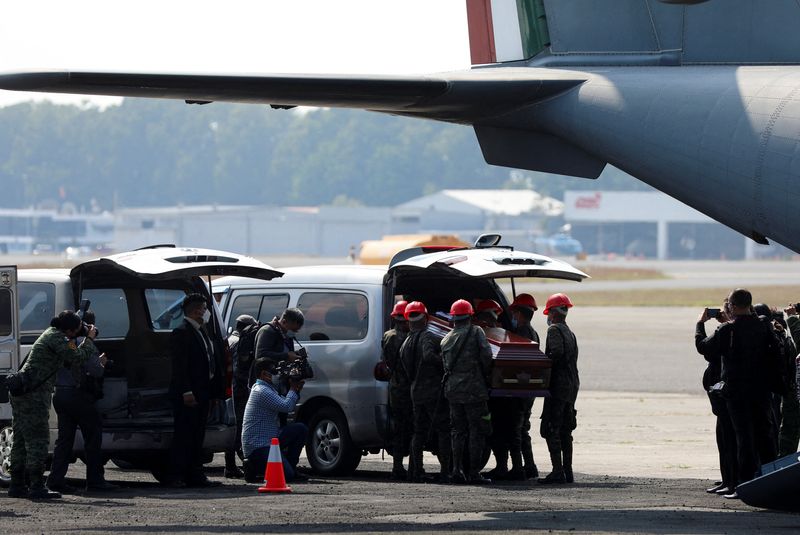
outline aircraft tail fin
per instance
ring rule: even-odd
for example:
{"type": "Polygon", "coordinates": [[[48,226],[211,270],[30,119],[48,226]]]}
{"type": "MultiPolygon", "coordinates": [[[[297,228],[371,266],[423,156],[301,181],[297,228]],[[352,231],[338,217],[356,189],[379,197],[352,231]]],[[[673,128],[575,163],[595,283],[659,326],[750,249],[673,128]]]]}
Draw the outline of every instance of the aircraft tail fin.
{"type": "Polygon", "coordinates": [[[531,66],[668,65],[749,65],[800,64],[800,0],[466,0],[472,65],[499,63],[524,60],[531,66]]]}
{"type": "Polygon", "coordinates": [[[549,45],[549,38],[545,16],[543,0],[467,0],[467,7],[471,60],[473,65],[523,60],[532,57],[549,45]]]}

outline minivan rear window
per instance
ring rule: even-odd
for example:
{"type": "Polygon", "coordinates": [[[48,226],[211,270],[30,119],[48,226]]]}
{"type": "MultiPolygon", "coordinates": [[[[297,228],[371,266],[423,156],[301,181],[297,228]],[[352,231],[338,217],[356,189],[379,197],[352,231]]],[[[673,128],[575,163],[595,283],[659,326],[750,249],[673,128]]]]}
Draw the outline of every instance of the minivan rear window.
{"type": "Polygon", "coordinates": [[[51,320],[55,315],[55,284],[43,282],[18,282],[18,288],[20,320],[20,328],[22,332],[42,332],[48,328],[51,320]]]}
{"type": "Polygon", "coordinates": [[[366,337],[368,328],[368,300],[363,294],[339,292],[308,292],[300,296],[297,306],[305,315],[305,324],[298,334],[298,339],[307,341],[326,340],[346,341],[351,340],[360,340],[366,337]]]}
{"type": "Polygon", "coordinates": [[[260,294],[256,295],[245,295],[239,296],[234,300],[229,317],[228,333],[235,329],[236,318],[243,314],[251,315],[259,321],[263,323],[271,321],[275,317],[280,315],[287,308],[289,301],[289,294],[260,294]]]}
{"type": "Polygon", "coordinates": [[[170,331],[179,326],[183,320],[183,315],[182,304],[186,294],[184,291],[176,289],[146,289],[144,292],[152,328],[157,331],[170,331]]]}
{"type": "Polygon", "coordinates": [[[97,325],[99,333],[98,338],[124,338],[129,330],[129,317],[127,301],[124,291],[118,288],[105,288],[103,289],[87,289],[82,292],[81,298],[91,300],[90,309],[95,312],[97,325]]]}

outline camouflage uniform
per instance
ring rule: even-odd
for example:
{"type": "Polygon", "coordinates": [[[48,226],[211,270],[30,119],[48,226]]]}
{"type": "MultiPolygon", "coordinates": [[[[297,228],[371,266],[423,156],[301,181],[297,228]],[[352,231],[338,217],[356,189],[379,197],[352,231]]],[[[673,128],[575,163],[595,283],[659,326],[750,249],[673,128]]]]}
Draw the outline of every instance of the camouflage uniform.
{"type": "Polygon", "coordinates": [[[550,383],[550,398],[545,398],[540,432],[542,437],[546,439],[553,466],[553,473],[562,476],[568,483],[572,480],[572,432],[576,426],[576,412],[574,408],[579,388],[579,380],[577,367],[578,347],[576,338],[566,323],[554,323],[548,327],[546,346],[546,355],[553,360],[550,383]]]}
{"type": "MultiPolygon", "coordinates": [[[[534,398],[498,397],[489,399],[489,406],[492,417],[493,433],[491,438],[492,450],[496,459],[496,468],[486,474],[493,479],[515,479],[520,480],[538,476],[533,456],[530,434],[530,422],[534,398]],[[508,473],[507,464],[509,453],[512,461],[512,471],[508,473]]],[[[529,339],[538,342],[538,335],[529,323],[514,328],[512,332],[529,339]]]]}
{"type": "Polygon", "coordinates": [[[483,481],[479,473],[479,466],[483,453],[485,438],[491,434],[491,421],[487,405],[488,395],[488,380],[492,359],[492,353],[484,332],[479,328],[468,323],[454,328],[441,342],[443,362],[446,371],[445,396],[450,404],[453,476],[456,481],[464,479],[463,464],[463,453],[468,440],[471,464],[468,470],[470,478],[475,481],[483,481]]]}
{"type": "Polygon", "coordinates": [[[10,459],[11,464],[12,486],[18,489],[24,487],[24,477],[27,470],[32,490],[44,488],[44,472],[49,443],[49,412],[56,371],[67,363],[76,366],[83,364],[97,350],[89,337],[78,347],[58,329],[50,327],[35,342],[20,372],[31,373],[31,384],[36,385],[42,382],[36,389],[26,394],[11,397],[14,439],[10,459]]]}
{"type": "Polygon", "coordinates": [[[423,475],[423,451],[427,442],[434,434],[437,438],[441,478],[449,478],[450,466],[450,433],[449,410],[447,402],[444,398],[442,388],[442,379],[444,372],[438,344],[431,334],[425,330],[414,330],[407,337],[400,350],[400,358],[412,377],[411,396],[413,407],[413,424],[414,430],[411,451],[410,469],[412,481],[420,481],[423,475]]]}
{"type": "Polygon", "coordinates": [[[391,432],[391,438],[393,462],[393,476],[400,478],[405,477],[403,463],[403,457],[408,456],[410,452],[410,446],[413,433],[413,409],[410,392],[411,380],[403,367],[399,355],[401,346],[407,335],[406,331],[391,329],[383,334],[382,349],[383,358],[391,372],[389,384],[389,404],[392,421],[391,432]]]}
{"type": "MultiPolygon", "coordinates": [[[[523,401],[523,408],[522,423],[520,431],[521,449],[521,453],[524,460],[524,468],[526,477],[531,478],[538,476],[538,470],[535,464],[530,433],[532,412],[534,402],[534,398],[525,398],[523,401]]],[[[514,333],[539,343],[540,339],[538,334],[530,323],[524,325],[520,325],[513,330],[514,333]]]]}

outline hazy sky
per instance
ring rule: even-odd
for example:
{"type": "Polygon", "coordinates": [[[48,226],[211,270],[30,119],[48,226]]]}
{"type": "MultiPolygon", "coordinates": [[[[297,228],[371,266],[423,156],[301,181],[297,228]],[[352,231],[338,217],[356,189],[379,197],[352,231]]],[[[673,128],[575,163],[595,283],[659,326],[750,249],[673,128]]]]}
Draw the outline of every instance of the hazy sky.
{"type": "MultiPolygon", "coordinates": [[[[306,73],[422,73],[468,68],[469,58],[465,0],[190,0],[1,0],[0,11],[0,71],[29,70],[52,68],[151,72],[306,73]]],[[[32,95],[0,91],[0,106],[28,98],[32,95]]],[[[78,96],[69,101],[78,102],[88,97],[78,96]]]]}

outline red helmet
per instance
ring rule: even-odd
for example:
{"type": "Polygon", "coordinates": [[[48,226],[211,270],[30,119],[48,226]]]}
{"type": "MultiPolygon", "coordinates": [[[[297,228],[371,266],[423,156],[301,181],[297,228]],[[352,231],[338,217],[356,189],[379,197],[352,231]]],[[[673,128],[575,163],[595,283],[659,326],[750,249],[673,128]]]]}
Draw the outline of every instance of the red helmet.
{"type": "Polygon", "coordinates": [[[450,316],[472,316],[474,313],[472,305],[467,301],[463,299],[459,299],[452,304],[450,311],[450,316]]]}
{"type": "Polygon", "coordinates": [[[495,317],[496,317],[503,313],[502,307],[495,301],[491,299],[484,299],[478,303],[476,309],[476,313],[478,314],[489,311],[494,312],[495,317]]]}
{"type": "Polygon", "coordinates": [[[568,296],[562,293],[552,294],[547,300],[543,314],[548,315],[550,309],[556,307],[565,307],[569,308],[574,307],[568,296]]]}
{"type": "Polygon", "coordinates": [[[528,308],[534,311],[538,310],[538,307],[534,298],[532,295],[526,293],[522,293],[517,295],[509,307],[523,307],[528,308]]]}
{"type": "Polygon", "coordinates": [[[393,318],[397,319],[403,319],[406,306],[407,306],[408,302],[404,300],[402,300],[395,303],[394,307],[390,315],[393,318]],[[396,316],[400,316],[399,318],[396,316]]]}
{"type": "Polygon", "coordinates": [[[422,302],[417,301],[413,301],[405,307],[404,316],[406,320],[410,320],[410,316],[421,314],[426,315],[428,314],[427,310],[425,306],[422,302]]]}

